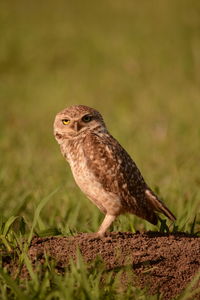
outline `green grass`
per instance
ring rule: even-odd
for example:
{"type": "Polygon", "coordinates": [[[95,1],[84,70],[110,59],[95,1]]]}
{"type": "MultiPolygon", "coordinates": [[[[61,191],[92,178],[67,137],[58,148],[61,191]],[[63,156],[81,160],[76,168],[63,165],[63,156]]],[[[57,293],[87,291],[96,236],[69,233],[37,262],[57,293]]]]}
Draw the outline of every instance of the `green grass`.
{"type": "MultiPolygon", "coordinates": [[[[0,209],[2,228],[3,247],[8,251],[16,247],[20,239],[31,237],[33,233],[42,234],[65,234],[96,231],[103,217],[96,207],[91,204],[78,189],[53,137],[52,126],[55,114],[66,106],[73,104],[85,104],[96,108],[101,111],[111,132],[129,152],[136,162],[150,186],[157,191],[177,217],[177,227],[182,230],[196,232],[200,230],[200,175],[199,171],[200,147],[200,4],[199,0],[139,1],[79,1],[19,1],[3,0],[0,4],[0,179],[0,209]],[[44,198],[47,203],[35,220],[34,215],[44,198]],[[11,230],[6,233],[5,223],[11,230]],[[45,198],[56,190],[49,199],[45,198]],[[196,215],[195,228],[193,222],[196,215]]],[[[75,274],[67,273],[63,280],[47,268],[43,283],[35,287],[38,278],[32,280],[21,287],[18,281],[10,283],[6,273],[1,270],[0,291],[2,299],[15,299],[37,295],[38,299],[81,299],[110,299],[119,297],[112,282],[107,283],[108,295],[98,288],[98,277],[92,276],[87,283],[88,289],[84,292],[81,285],[74,291],[75,274]],[[93,284],[97,284],[96,296],[92,295],[93,284]],[[73,294],[65,294],[65,285],[73,294]]],[[[113,226],[113,230],[130,231],[145,229],[159,230],[144,221],[133,216],[121,216],[113,226]]],[[[134,288],[122,297],[133,300],[134,288]]],[[[146,299],[138,294],[138,299],[146,299]]],[[[26,250],[21,249],[20,255],[26,250]]]]}

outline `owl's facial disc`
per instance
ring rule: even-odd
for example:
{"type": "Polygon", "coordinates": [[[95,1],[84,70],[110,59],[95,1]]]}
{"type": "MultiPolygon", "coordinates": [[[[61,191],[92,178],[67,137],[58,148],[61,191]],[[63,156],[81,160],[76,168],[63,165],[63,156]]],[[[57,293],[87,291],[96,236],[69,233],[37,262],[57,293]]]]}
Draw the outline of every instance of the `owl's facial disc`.
{"type": "Polygon", "coordinates": [[[90,113],[86,113],[81,116],[77,117],[72,117],[65,114],[61,114],[56,117],[54,125],[54,133],[57,141],[60,143],[65,139],[70,139],[80,135],[83,132],[94,130],[97,127],[101,126],[102,124],[101,120],[96,116],[90,113]]]}

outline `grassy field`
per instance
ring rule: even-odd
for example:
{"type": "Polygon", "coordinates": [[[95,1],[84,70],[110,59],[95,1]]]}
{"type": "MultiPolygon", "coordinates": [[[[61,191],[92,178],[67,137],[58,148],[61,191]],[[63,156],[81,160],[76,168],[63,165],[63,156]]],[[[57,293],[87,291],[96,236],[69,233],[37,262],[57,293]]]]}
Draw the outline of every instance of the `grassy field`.
{"type": "MultiPolygon", "coordinates": [[[[55,114],[66,106],[74,104],[83,104],[94,107],[101,111],[110,131],[128,151],[136,162],[150,186],[157,191],[177,217],[177,224],[179,230],[198,232],[200,225],[200,174],[199,170],[200,152],[200,4],[199,0],[133,1],[123,0],[83,1],[22,1],[1,0],[0,5],[0,190],[0,221],[2,249],[12,250],[25,237],[31,237],[32,232],[41,235],[67,234],[96,231],[103,217],[101,213],[84,196],[77,187],[54,139],[52,127],[55,114]],[[196,215],[195,228],[191,225],[196,215]]],[[[116,283],[110,280],[103,291],[98,287],[99,275],[93,270],[89,277],[85,265],[80,263],[79,267],[73,264],[73,272],[67,273],[64,279],[57,276],[47,264],[45,279],[41,279],[36,273],[32,272],[32,280],[22,284],[18,281],[12,281],[4,269],[0,268],[0,299],[121,299],[151,299],[131,286],[123,295],[116,293],[116,283]],[[81,284],[75,286],[77,278],[81,284]]],[[[159,230],[140,219],[129,215],[120,217],[113,227],[114,231],[159,230]]],[[[22,245],[23,258],[29,264],[22,245]]]]}

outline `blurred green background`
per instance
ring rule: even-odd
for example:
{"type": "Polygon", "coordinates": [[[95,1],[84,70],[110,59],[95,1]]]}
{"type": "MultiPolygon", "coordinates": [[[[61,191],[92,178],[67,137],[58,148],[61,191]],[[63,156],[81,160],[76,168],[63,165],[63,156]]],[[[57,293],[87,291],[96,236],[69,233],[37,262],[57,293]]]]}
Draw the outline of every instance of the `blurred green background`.
{"type": "MultiPolygon", "coordinates": [[[[197,227],[199,222],[200,192],[200,57],[200,0],[134,1],[123,0],[83,1],[52,1],[22,1],[1,0],[0,5],[0,189],[0,211],[3,216],[22,215],[28,224],[31,224],[35,208],[40,201],[58,187],[59,189],[43,210],[38,226],[39,231],[52,227],[58,227],[62,232],[75,231],[93,231],[97,229],[103,216],[78,189],[54,139],[52,127],[56,113],[68,105],[83,104],[97,108],[103,115],[110,131],[128,151],[136,162],[150,186],[157,191],[177,217],[180,228],[186,229],[197,214],[197,227]]],[[[114,230],[122,230],[143,229],[153,228],[146,222],[133,216],[121,216],[114,226],[114,230]]]]}

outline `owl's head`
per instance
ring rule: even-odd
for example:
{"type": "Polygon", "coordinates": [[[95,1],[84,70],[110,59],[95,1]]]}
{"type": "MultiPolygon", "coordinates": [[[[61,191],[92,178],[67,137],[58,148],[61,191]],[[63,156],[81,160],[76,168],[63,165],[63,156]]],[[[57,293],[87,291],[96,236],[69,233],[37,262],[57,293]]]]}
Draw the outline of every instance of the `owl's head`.
{"type": "Polygon", "coordinates": [[[62,143],[63,139],[71,139],[75,138],[81,134],[86,133],[90,131],[101,130],[106,130],[106,127],[102,117],[100,113],[96,110],[92,108],[82,105],[74,105],[76,106],[71,106],[67,108],[66,108],[57,114],[54,123],[54,133],[55,137],[58,142],[58,143],[62,143]]]}

